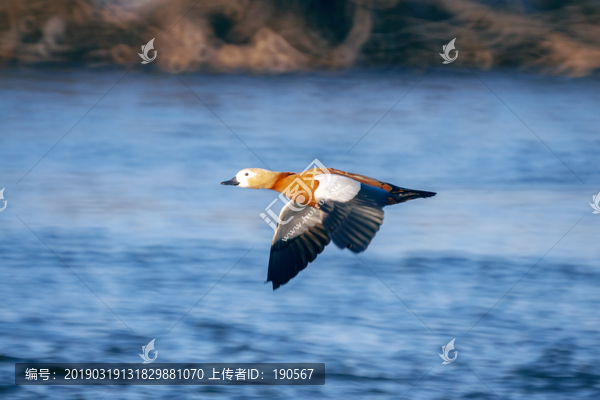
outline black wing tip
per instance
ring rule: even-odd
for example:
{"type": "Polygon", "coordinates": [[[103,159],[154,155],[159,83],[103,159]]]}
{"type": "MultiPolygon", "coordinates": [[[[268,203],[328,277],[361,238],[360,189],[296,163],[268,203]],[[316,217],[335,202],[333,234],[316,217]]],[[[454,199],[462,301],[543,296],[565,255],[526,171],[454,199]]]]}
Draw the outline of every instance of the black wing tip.
{"type": "Polygon", "coordinates": [[[276,279],[274,280],[270,278],[272,277],[267,277],[267,280],[264,281],[264,284],[266,284],[270,282],[272,283],[273,291],[274,291],[278,288],[283,284],[287,283],[287,280],[286,282],[282,282],[276,279]]]}
{"type": "Polygon", "coordinates": [[[423,191],[419,190],[415,190],[403,188],[393,189],[389,194],[390,196],[390,202],[387,204],[389,205],[401,203],[411,200],[421,198],[430,198],[435,196],[438,194],[435,192],[423,191]]]}
{"type": "Polygon", "coordinates": [[[438,193],[434,192],[417,190],[406,189],[406,192],[401,194],[402,196],[402,194],[408,197],[415,198],[429,198],[434,196],[438,193]]]}

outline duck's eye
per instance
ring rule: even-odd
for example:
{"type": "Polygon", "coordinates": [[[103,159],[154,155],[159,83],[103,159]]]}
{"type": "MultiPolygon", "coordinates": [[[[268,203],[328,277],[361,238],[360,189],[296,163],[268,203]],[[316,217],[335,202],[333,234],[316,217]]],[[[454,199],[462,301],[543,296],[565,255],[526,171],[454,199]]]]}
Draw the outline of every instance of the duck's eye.
{"type": "Polygon", "coordinates": [[[250,174],[246,172],[245,175],[246,176],[248,176],[250,174]]]}

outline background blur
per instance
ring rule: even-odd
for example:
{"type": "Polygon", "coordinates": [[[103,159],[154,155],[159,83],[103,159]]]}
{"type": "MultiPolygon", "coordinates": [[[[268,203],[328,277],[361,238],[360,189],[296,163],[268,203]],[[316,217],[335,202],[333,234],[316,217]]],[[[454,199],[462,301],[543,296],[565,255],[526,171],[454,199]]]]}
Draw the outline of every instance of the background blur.
{"type": "Polygon", "coordinates": [[[8,207],[0,214],[0,398],[5,399],[271,399],[338,398],[400,399],[597,399],[600,395],[599,275],[598,216],[591,213],[592,196],[600,191],[599,32],[600,5],[591,1],[370,1],[324,2],[218,1],[54,2],[4,0],[0,7],[0,183],[8,207]],[[384,224],[367,251],[358,257],[331,246],[291,282],[274,292],[265,284],[272,230],[259,216],[275,197],[273,193],[218,185],[246,166],[300,172],[316,157],[327,166],[370,176],[402,186],[438,192],[438,196],[386,208],[384,224]],[[325,362],[328,382],[319,387],[115,386],[16,387],[13,382],[15,362],[140,362],[141,348],[154,338],[159,362],[325,362]],[[442,47],[455,37],[459,56],[452,64],[442,65],[442,47]],[[152,37],[158,58],[143,66],[138,53],[152,37]],[[441,347],[454,338],[458,359],[442,366],[441,347]]]}
{"type": "Polygon", "coordinates": [[[222,71],[239,70],[280,72],[322,68],[341,68],[370,65],[430,65],[439,61],[431,55],[438,48],[440,39],[459,37],[460,62],[486,69],[499,66],[533,67],[549,72],[579,76],[587,75],[600,67],[600,3],[594,0],[571,1],[563,0],[409,0],[306,0],[218,0],[196,1],[170,0],[59,0],[51,1],[29,0],[4,0],[0,5],[0,61],[4,63],[83,62],[92,65],[139,63],[137,51],[149,38],[156,37],[155,47],[162,49],[154,66],[175,71],[222,71]]]}

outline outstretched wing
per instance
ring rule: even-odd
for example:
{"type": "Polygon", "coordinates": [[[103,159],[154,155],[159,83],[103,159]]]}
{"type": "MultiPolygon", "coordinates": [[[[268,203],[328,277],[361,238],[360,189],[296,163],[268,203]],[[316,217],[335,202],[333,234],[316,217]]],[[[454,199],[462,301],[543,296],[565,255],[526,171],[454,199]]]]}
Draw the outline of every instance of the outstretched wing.
{"type": "Polygon", "coordinates": [[[356,253],[365,251],[383,222],[383,207],[387,204],[389,195],[386,190],[361,183],[350,178],[337,175],[328,176],[320,175],[314,178],[319,180],[320,184],[314,196],[322,203],[321,208],[323,213],[322,223],[332,241],[341,249],[347,248],[356,253]]]}
{"type": "Polygon", "coordinates": [[[336,175],[343,176],[366,185],[383,189],[389,192],[389,196],[387,205],[392,205],[405,202],[414,199],[431,197],[436,195],[436,193],[399,187],[395,185],[362,175],[343,171],[330,168],[329,170],[331,174],[336,175]]]}
{"type": "Polygon", "coordinates": [[[383,189],[365,184],[344,176],[323,174],[315,177],[320,183],[314,194],[319,203],[320,210],[309,206],[300,206],[290,201],[280,212],[279,221],[291,220],[287,223],[279,224],[273,238],[270,255],[267,282],[271,281],[274,290],[294,277],[320,254],[332,240],[340,249],[347,248],[356,253],[365,251],[383,222],[383,208],[388,202],[389,193],[383,189]]]}
{"type": "Polygon", "coordinates": [[[319,255],[330,242],[329,238],[321,222],[321,211],[309,206],[299,206],[291,201],[282,208],[279,218],[280,222],[290,220],[287,224],[279,224],[273,238],[270,255],[268,271],[267,282],[272,282],[273,290],[284,284],[294,277],[319,255]]]}

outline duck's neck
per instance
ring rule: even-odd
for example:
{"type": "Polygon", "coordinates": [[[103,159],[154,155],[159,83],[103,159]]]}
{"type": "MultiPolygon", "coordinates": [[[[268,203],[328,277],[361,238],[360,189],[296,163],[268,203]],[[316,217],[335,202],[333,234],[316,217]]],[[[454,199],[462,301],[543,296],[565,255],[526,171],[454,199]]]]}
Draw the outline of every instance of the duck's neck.
{"type": "Polygon", "coordinates": [[[268,188],[269,189],[282,193],[292,184],[295,178],[296,174],[289,172],[274,172],[276,175],[272,183],[268,188]]]}

